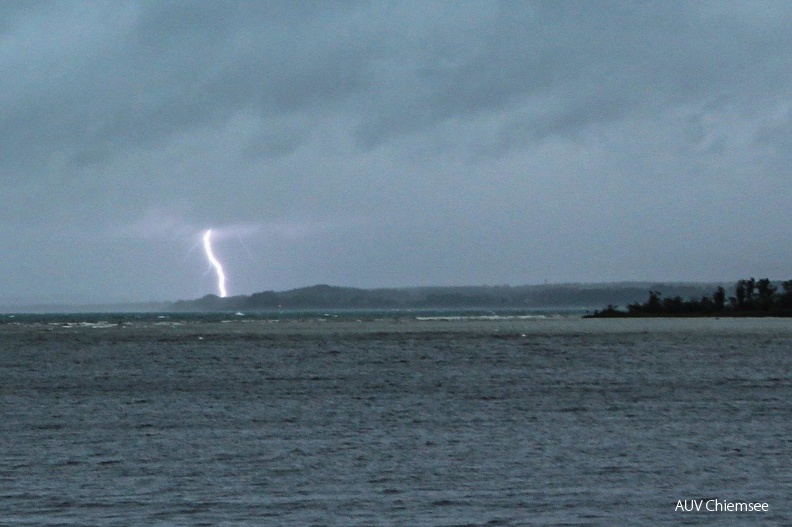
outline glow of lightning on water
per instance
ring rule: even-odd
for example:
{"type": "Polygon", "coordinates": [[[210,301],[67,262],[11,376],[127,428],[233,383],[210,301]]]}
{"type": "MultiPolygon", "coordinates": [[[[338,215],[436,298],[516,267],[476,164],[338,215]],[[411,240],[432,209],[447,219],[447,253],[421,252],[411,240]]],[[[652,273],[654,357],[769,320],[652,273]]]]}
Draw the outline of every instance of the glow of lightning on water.
{"type": "Polygon", "coordinates": [[[218,288],[220,297],[225,298],[227,295],[225,284],[226,277],[222,266],[213,253],[211,243],[211,229],[207,229],[204,234],[203,239],[204,248],[206,256],[209,262],[215,269],[218,279],[218,288]]]}

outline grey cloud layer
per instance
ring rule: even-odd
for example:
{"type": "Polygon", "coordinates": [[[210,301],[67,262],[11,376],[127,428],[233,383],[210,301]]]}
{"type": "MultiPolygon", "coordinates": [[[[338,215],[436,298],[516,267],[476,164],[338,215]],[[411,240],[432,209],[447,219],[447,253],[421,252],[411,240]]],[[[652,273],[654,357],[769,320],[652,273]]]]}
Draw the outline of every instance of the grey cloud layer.
{"type": "MultiPolygon", "coordinates": [[[[385,4],[230,2],[191,3],[179,2],[111,3],[103,4],[55,4],[31,7],[35,23],[19,24],[21,7],[6,8],[5,36],[17,53],[5,66],[22,68],[4,82],[11,96],[3,106],[6,163],[26,164],[52,154],[75,162],[96,160],[132,145],[151,146],[175,133],[219,122],[238,112],[253,112],[265,118],[300,112],[344,111],[353,113],[357,140],[367,146],[451,119],[521,108],[534,140],[637,110],[660,111],[681,102],[750,104],[756,98],[784,96],[784,75],[789,61],[789,9],[759,17],[749,12],[708,11],[706,4],[669,2],[649,4],[604,2],[385,4]]],[[[522,128],[514,122],[503,131],[522,128]]]]}
{"type": "MultiPolygon", "coordinates": [[[[131,232],[154,216],[180,234],[208,223],[273,225],[288,222],[345,226],[299,242],[271,236],[259,244],[262,254],[304,243],[292,256],[335,262],[336,269],[252,272],[242,287],[256,289],[328,281],[367,285],[624,278],[732,278],[750,259],[724,266],[706,254],[727,251],[742,239],[762,239],[767,224],[783,226],[789,215],[779,207],[790,194],[790,183],[778,174],[789,166],[792,125],[788,73],[792,67],[792,10],[787,3],[661,2],[124,2],[5,3],[0,6],[0,181],[6,202],[0,217],[8,232],[39,229],[54,221],[62,231],[131,232]],[[741,187],[751,188],[744,203],[776,212],[762,223],[746,221],[742,211],[725,206],[738,198],[741,187]],[[663,221],[669,227],[656,254],[643,229],[663,221]],[[668,251],[689,251],[693,272],[678,269],[668,251]],[[369,259],[351,246],[330,257],[328,244],[355,244],[367,247],[369,259]],[[688,220],[699,233],[689,241],[679,232],[688,220]],[[391,275],[365,260],[395,262],[391,275]],[[690,201],[702,204],[696,214],[689,212],[690,201]],[[716,233],[725,221],[732,233],[716,233]],[[582,270],[580,259],[596,263],[582,270]]],[[[24,259],[38,255],[71,265],[60,248],[42,252],[9,234],[4,242],[24,259]]],[[[756,272],[783,272],[784,253],[759,262],[756,272]]],[[[125,262],[146,247],[128,240],[115,249],[125,262]]],[[[191,295],[194,287],[168,285],[162,295],[191,295]]],[[[149,288],[135,283],[125,294],[136,298],[149,288]]],[[[65,294],[90,295],[82,285],[65,294]]],[[[171,254],[175,275],[184,265],[171,254]]],[[[105,263],[89,263],[101,277],[105,263]]],[[[172,276],[149,279],[170,285],[172,276]]]]}

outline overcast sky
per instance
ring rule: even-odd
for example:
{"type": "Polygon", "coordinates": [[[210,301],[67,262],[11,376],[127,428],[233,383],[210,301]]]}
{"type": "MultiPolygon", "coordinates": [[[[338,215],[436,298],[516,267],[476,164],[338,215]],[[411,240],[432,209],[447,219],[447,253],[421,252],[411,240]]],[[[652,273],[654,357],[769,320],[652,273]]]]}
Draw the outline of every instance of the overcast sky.
{"type": "Polygon", "coordinates": [[[650,280],[735,280],[746,276],[792,279],[792,2],[717,1],[608,2],[370,1],[89,1],[1,2],[0,16],[0,303],[176,300],[218,292],[199,240],[204,229],[215,228],[214,252],[225,265],[230,295],[285,289],[322,283],[360,287],[650,280]]]}

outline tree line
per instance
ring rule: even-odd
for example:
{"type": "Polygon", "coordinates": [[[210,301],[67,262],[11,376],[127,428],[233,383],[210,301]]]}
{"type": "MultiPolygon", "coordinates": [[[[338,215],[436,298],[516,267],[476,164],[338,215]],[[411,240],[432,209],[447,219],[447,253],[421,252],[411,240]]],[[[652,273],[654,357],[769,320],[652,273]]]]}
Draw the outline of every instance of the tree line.
{"type": "Polygon", "coordinates": [[[617,306],[609,305],[605,309],[595,311],[592,317],[613,317],[692,316],[792,316],[792,280],[781,281],[781,289],[766,277],[758,280],[753,278],[737,280],[731,296],[727,296],[727,291],[720,285],[712,295],[684,300],[679,296],[663,298],[661,291],[649,290],[649,298],[643,303],[637,302],[627,305],[627,311],[621,310],[617,306]]]}

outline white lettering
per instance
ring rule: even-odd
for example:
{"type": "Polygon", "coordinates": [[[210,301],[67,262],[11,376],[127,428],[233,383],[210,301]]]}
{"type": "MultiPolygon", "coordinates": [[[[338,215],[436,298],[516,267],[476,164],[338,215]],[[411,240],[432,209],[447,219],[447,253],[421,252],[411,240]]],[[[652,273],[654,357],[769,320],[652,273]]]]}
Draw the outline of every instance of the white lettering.
{"type": "MultiPolygon", "coordinates": [[[[706,511],[711,512],[767,512],[769,507],[768,503],[754,502],[733,502],[723,501],[716,499],[710,499],[705,502],[704,507],[706,511]]],[[[682,502],[681,499],[677,506],[677,510],[682,502]]],[[[684,510],[690,511],[685,508],[684,510]]]]}
{"type": "Polygon", "coordinates": [[[675,507],[675,511],[681,510],[687,512],[700,511],[703,504],[704,504],[704,500],[678,500],[678,501],[675,507]]]}

